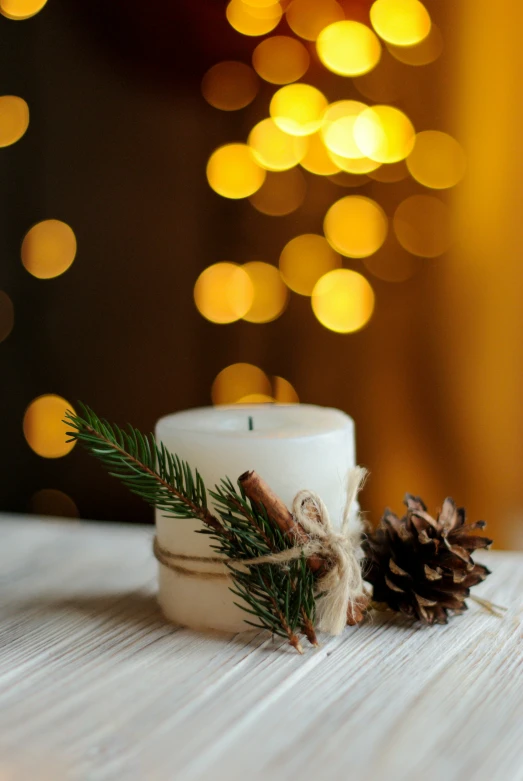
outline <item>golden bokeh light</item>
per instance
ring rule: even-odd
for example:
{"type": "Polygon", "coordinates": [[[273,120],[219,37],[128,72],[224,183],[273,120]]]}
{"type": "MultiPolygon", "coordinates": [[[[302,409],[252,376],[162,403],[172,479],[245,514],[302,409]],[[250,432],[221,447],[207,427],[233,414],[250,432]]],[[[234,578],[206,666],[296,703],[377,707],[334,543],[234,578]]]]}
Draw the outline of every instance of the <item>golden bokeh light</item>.
{"type": "Polygon", "coordinates": [[[328,150],[337,155],[353,159],[363,157],[354,137],[354,124],[358,115],[368,107],[362,102],[351,100],[342,100],[329,105],[324,113],[321,133],[324,143],[328,150]]]}
{"type": "Polygon", "coordinates": [[[265,262],[255,261],[246,263],[243,267],[251,279],[253,290],[253,299],[250,307],[242,319],[252,323],[266,323],[277,319],[284,311],[288,303],[289,293],[277,268],[265,262]]]}
{"type": "Polygon", "coordinates": [[[210,321],[219,324],[227,324],[237,321],[247,313],[253,303],[254,291],[251,278],[243,268],[236,264],[228,262],[221,262],[210,266],[202,272],[195,283],[194,292],[194,298],[196,306],[201,315],[210,321]]]}
{"type": "Polygon", "coordinates": [[[444,44],[441,32],[435,24],[432,24],[429,34],[425,39],[415,46],[395,46],[387,43],[387,50],[399,61],[412,66],[421,66],[429,64],[437,59],[443,51],[444,44]]]}
{"type": "Polygon", "coordinates": [[[4,95],[0,97],[0,147],[6,147],[18,141],[25,133],[28,127],[29,121],[29,109],[26,101],[19,97],[10,95],[4,95]]]}
{"type": "Polygon", "coordinates": [[[310,56],[304,45],[295,39],[288,36],[272,36],[259,43],[253,53],[252,60],[254,68],[261,78],[270,83],[283,85],[291,83],[301,78],[306,72],[310,63],[310,56]]]}
{"type": "Polygon", "coordinates": [[[56,277],[64,273],[71,265],[75,259],[77,248],[76,236],[70,226],[60,220],[50,219],[36,224],[28,231],[23,240],[21,250],[22,263],[28,272],[39,279],[47,279],[56,277]]]}
{"type": "Polygon", "coordinates": [[[233,111],[241,109],[250,104],[255,98],[259,88],[259,80],[253,69],[244,63],[236,61],[223,61],[210,68],[203,77],[201,87],[203,96],[209,104],[218,109],[226,111],[233,111]]]}
{"type": "Polygon", "coordinates": [[[455,185],[464,177],[466,166],[466,160],[464,152],[459,143],[451,136],[443,132],[430,130],[421,132],[416,135],[414,147],[406,162],[409,171],[413,178],[424,186],[434,189],[445,189],[455,185]]]}
{"type": "Polygon", "coordinates": [[[208,161],[206,173],[209,184],[214,191],[225,198],[238,199],[249,197],[261,187],[265,179],[266,171],[257,163],[252,151],[248,145],[239,143],[234,143],[222,146],[215,150],[208,161]]]}
{"type": "Polygon", "coordinates": [[[305,179],[300,170],[294,168],[280,172],[268,172],[264,183],[260,189],[249,198],[250,203],[261,213],[272,216],[283,216],[291,213],[300,207],[305,199],[307,188],[305,179]]]}
{"type": "Polygon", "coordinates": [[[370,10],[370,18],[372,25],[380,37],[388,43],[399,46],[411,46],[419,43],[428,36],[431,28],[431,21],[429,13],[423,4],[417,0],[375,0],[370,10]]]}
{"type": "Polygon", "coordinates": [[[235,363],[224,368],[216,377],[212,385],[211,394],[212,401],[215,405],[236,403],[246,396],[253,394],[260,394],[272,398],[272,390],[270,381],[266,374],[258,367],[249,363],[235,363]]]}
{"type": "Polygon", "coordinates": [[[356,76],[366,73],[374,68],[379,62],[381,55],[381,45],[376,35],[368,26],[354,21],[346,20],[336,22],[323,29],[319,35],[316,43],[318,55],[325,67],[337,74],[345,76],[356,76]]]}
{"type": "Polygon", "coordinates": [[[287,380],[279,376],[273,376],[273,390],[275,401],[281,404],[299,404],[299,399],[298,395],[292,384],[287,380]]]}
{"type": "Polygon", "coordinates": [[[371,255],[379,249],[385,240],[388,228],[387,218],[382,208],[374,201],[367,197],[356,195],[350,195],[339,200],[332,205],[325,216],[324,225],[325,236],[334,249],[347,257],[360,258],[371,255]]]}
{"type": "Polygon", "coordinates": [[[324,144],[321,132],[317,132],[307,137],[307,149],[305,154],[300,163],[303,168],[316,175],[327,176],[337,173],[339,169],[330,156],[324,144]]]}
{"type": "Polygon", "coordinates": [[[69,518],[79,518],[79,513],[78,508],[72,498],[62,491],[55,489],[42,489],[33,494],[30,500],[29,508],[32,513],[40,515],[69,518]]]}
{"type": "Polygon", "coordinates": [[[344,12],[340,5],[334,0],[300,0],[293,0],[286,11],[286,16],[288,24],[295,34],[304,39],[311,41],[315,41],[323,29],[327,26],[333,23],[344,19],[344,12]]]}
{"type": "Polygon", "coordinates": [[[48,0],[0,0],[0,13],[4,16],[12,20],[24,20],[29,18],[41,11],[46,4],[48,0]]]}
{"type": "Polygon", "coordinates": [[[275,4],[275,0],[244,0],[245,4],[254,8],[254,9],[259,8],[267,8],[275,4]]]}
{"type": "Polygon", "coordinates": [[[306,138],[286,133],[277,125],[273,119],[268,118],[261,121],[254,127],[249,135],[248,143],[258,164],[270,171],[281,171],[289,169],[297,165],[305,155],[307,148],[306,138]]]}
{"type": "Polygon", "coordinates": [[[316,317],[322,325],[330,330],[340,333],[348,333],[356,331],[366,325],[373,313],[375,299],[373,289],[367,280],[360,274],[354,271],[346,269],[338,269],[328,273],[319,280],[313,290],[311,301],[313,311],[316,317]]]}
{"type": "Polygon", "coordinates": [[[281,253],[279,262],[281,275],[289,288],[300,295],[310,296],[318,280],[328,272],[341,267],[341,259],[339,254],[335,252],[324,237],[316,234],[304,234],[294,238],[287,243],[281,253]]]}
{"type": "Polygon", "coordinates": [[[301,83],[284,86],[273,95],[270,105],[270,114],[277,126],[286,133],[297,136],[311,135],[320,129],[324,112],[328,104],[324,95],[315,87],[301,83]]]}
{"type": "Polygon", "coordinates": [[[414,127],[406,115],[395,107],[384,105],[379,105],[364,110],[357,117],[354,126],[354,137],[359,148],[365,156],[382,163],[394,163],[406,158],[410,153],[414,145],[415,137],[414,127]]]}
{"type": "Polygon", "coordinates": [[[352,174],[367,174],[377,169],[381,164],[378,162],[365,157],[354,158],[346,158],[329,151],[329,155],[333,161],[338,167],[340,171],[352,174]]]}
{"type": "Polygon", "coordinates": [[[237,404],[267,404],[269,403],[274,404],[276,400],[271,396],[265,394],[257,393],[249,394],[238,399],[237,404]]]}
{"type": "Polygon", "coordinates": [[[226,11],[226,16],[229,23],[233,28],[242,34],[248,36],[261,36],[271,31],[277,26],[281,19],[282,15],[282,8],[278,2],[265,6],[255,6],[241,0],[231,0],[227,6],[226,11]]]}
{"type": "Polygon", "coordinates": [[[0,290],[0,342],[4,341],[10,334],[14,325],[14,308],[12,300],[4,291],[0,290]]]}
{"type": "Polygon", "coordinates": [[[393,220],[393,225],[396,236],[402,247],[412,254],[429,258],[441,255],[451,246],[453,238],[452,234],[449,208],[440,200],[434,196],[422,195],[414,195],[403,201],[396,210],[393,220]]]}
{"type": "Polygon", "coordinates": [[[395,163],[387,164],[383,164],[375,170],[369,173],[369,177],[377,181],[384,183],[392,183],[401,181],[408,177],[409,173],[404,160],[395,163]]]}
{"type": "Polygon", "coordinates": [[[68,442],[66,434],[68,427],[63,421],[67,410],[74,412],[72,405],[62,397],[52,394],[47,394],[34,399],[27,408],[23,420],[23,430],[26,441],[33,451],[38,455],[45,458],[57,458],[62,457],[69,453],[75,445],[75,441],[68,442]]]}

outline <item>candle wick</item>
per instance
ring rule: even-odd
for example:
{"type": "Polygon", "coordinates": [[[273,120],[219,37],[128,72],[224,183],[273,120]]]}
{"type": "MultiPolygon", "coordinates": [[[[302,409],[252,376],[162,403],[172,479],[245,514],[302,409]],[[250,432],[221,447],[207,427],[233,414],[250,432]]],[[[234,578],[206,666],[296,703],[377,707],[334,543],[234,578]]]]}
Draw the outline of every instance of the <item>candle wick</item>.
{"type": "Polygon", "coordinates": [[[253,419],[250,415],[248,418],[248,425],[249,431],[255,430],[254,429],[253,419]]]}

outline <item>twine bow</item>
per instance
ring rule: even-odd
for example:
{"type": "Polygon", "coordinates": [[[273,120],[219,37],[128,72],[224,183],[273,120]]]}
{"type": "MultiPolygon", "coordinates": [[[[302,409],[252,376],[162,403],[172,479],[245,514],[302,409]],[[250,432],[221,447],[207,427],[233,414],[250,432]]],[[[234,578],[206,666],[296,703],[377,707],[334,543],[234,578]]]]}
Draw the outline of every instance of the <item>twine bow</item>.
{"type": "Polygon", "coordinates": [[[350,523],[352,507],[367,475],[366,469],[355,467],[348,473],[346,500],[339,532],[333,526],[327,509],[321,498],[311,490],[302,490],[295,497],[292,510],[295,521],[306,533],[309,538],[305,543],[298,540],[294,547],[280,552],[237,562],[242,565],[254,566],[271,563],[282,565],[303,556],[307,558],[316,556],[325,561],[325,573],[319,576],[316,583],[318,593],[321,597],[318,602],[318,629],[332,635],[340,635],[347,623],[347,611],[364,597],[363,580],[358,555],[360,551],[362,525],[358,514],[356,522],[350,523]]]}
{"type": "Polygon", "coordinates": [[[357,467],[349,473],[347,481],[347,496],[339,532],[334,529],[327,509],[321,498],[313,492],[306,490],[300,491],[296,496],[293,503],[293,513],[296,520],[305,530],[311,539],[303,548],[304,556],[317,555],[326,560],[328,567],[324,575],[320,576],[317,581],[317,592],[322,595],[318,603],[318,629],[333,635],[340,635],[347,623],[347,609],[364,596],[363,581],[358,555],[361,541],[361,522],[358,514],[356,523],[350,525],[350,517],[353,504],[366,477],[366,470],[357,467]]]}

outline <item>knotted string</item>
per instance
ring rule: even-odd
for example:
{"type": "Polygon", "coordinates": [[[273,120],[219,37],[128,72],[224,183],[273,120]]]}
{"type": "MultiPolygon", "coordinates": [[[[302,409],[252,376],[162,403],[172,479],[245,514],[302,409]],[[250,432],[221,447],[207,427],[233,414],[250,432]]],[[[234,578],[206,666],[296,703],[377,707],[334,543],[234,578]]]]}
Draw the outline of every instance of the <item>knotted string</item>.
{"type": "Polygon", "coordinates": [[[225,572],[216,571],[212,572],[208,571],[191,569],[175,563],[175,561],[210,563],[220,564],[224,565],[230,561],[224,557],[205,557],[193,556],[175,553],[161,547],[157,537],[155,536],[153,542],[153,554],[160,564],[177,573],[182,575],[205,580],[229,580],[229,575],[225,572]]]}
{"type": "Polygon", "coordinates": [[[322,596],[318,603],[318,629],[333,635],[340,635],[346,625],[348,608],[353,612],[353,606],[364,597],[363,578],[359,561],[362,527],[358,512],[354,523],[350,524],[351,510],[366,476],[366,470],[357,467],[349,473],[347,484],[347,496],[339,532],[333,526],[327,509],[321,498],[311,491],[300,491],[294,500],[293,511],[296,521],[306,530],[311,539],[304,547],[303,552],[306,557],[315,554],[326,560],[329,565],[324,575],[319,577],[316,584],[317,590],[322,596]]]}
{"type": "Polygon", "coordinates": [[[321,597],[318,602],[318,629],[332,635],[340,635],[347,623],[347,610],[357,603],[364,595],[363,580],[359,561],[362,526],[358,513],[351,524],[352,507],[367,475],[365,468],[356,467],[348,473],[346,500],[339,532],[334,528],[325,504],[317,494],[308,490],[302,490],[295,496],[292,509],[294,520],[303,530],[309,539],[303,543],[296,534],[296,545],[280,552],[249,559],[232,559],[213,557],[195,557],[172,553],[161,548],[155,538],[153,550],[156,557],[163,565],[179,573],[203,579],[225,579],[229,577],[226,573],[191,570],[175,564],[173,560],[221,563],[239,567],[273,564],[284,566],[291,561],[301,558],[320,557],[325,563],[325,572],[321,572],[316,582],[316,591],[321,597]]]}

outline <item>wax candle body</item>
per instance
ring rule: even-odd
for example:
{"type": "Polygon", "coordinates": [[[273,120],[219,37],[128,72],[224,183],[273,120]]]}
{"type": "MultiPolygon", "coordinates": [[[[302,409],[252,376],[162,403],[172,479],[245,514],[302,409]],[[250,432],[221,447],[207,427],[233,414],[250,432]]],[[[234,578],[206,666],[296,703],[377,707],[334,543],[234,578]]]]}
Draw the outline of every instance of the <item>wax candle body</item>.
{"type": "MultiPolygon", "coordinates": [[[[239,475],[248,470],[256,470],[290,508],[296,492],[305,488],[317,492],[326,504],[334,524],[339,524],[345,502],[345,478],[349,469],[355,465],[354,425],[352,419],[338,410],[307,405],[236,405],[232,407],[203,408],[185,411],[164,417],[156,425],[156,439],[201,473],[208,491],[227,476],[235,483],[239,475]]],[[[241,631],[250,628],[244,622],[246,614],[233,603],[238,600],[229,590],[227,581],[199,578],[177,573],[159,564],[159,601],[165,615],[174,622],[197,629],[216,629],[228,631],[241,631]]],[[[201,521],[167,517],[157,511],[156,518],[158,541],[162,547],[174,553],[189,556],[216,556],[206,535],[195,534],[195,530],[202,528],[201,521]]],[[[190,570],[227,572],[223,564],[183,562],[190,570]]]]}

